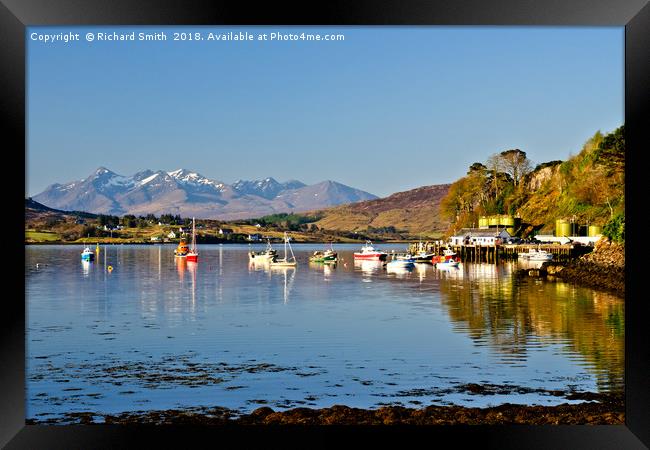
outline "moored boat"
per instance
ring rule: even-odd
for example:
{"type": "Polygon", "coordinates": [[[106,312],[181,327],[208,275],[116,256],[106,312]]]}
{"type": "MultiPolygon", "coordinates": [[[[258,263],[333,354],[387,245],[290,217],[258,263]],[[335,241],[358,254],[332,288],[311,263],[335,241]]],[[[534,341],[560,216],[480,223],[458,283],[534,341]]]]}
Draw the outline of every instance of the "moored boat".
{"type": "Polygon", "coordinates": [[[81,260],[84,261],[94,261],[95,254],[90,249],[89,247],[85,247],[81,254],[81,260]]]}
{"type": "Polygon", "coordinates": [[[192,243],[190,248],[186,256],[186,260],[190,262],[198,262],[198,256],[199,256],[197,247],[196,246],[195,220],[193,217],[192,222],[192,243]]]}
{"type": "Polygon", "coordinates": [[[186,257],[189,252],[189,247],[186,242],[182,237],[177,247],[174,251],[174,255],[177,257],[186,257]]]}
{"type": "Polygon", "coordinates": [[[338,254],[333,249],[332,244],[330,244],[330,248],[323,251],[316,251],[309,257],[309,261],[312,262],[333,263],[337,262],[338,258],[338,254]]]}
{"type": "Polygon", "coordinates": [[[297,265],[297,262],[294,254],[289,242],[290,239],[286,231],[284,234],[285,245],[284,243],[285,253],[284,258],[277,258],[277,255],[270,263],[271,267],[293,267],[297,265]],[[288,257],[287,250],[287,246],[291,253],[291,257],[288,257]]]}
{"type": "Polygon", "coordinates": [[[436,254],[429,252],[420,252],[414,255],[414,261],[418,263],[432,263],[433,258],[436,254]]]}
{"type": "Polygon", "coordinates": [[[413,259],[394,259],[387,263],[386,266],[388,268],[410,268],[414,267],[414,263],[413,259]]]}
{"type": "Polygon", "coordinates": [[[437,265],[435,266],[446,267],[456,267],[460,264],[460,259],[453,250],[448,248],[444,248],[442,256],[434,256],[431,261],[437,265]]]}
{"type": "Polygon", "coordinates": [[[260,252],[249,251],[249,260],[257,262],[269,262],[273,260],[273,259],[277,257],[277,251],[273,249],[269,239],[267,242],[267,246],[265,250],[260,252]]]}
{"type": "Polygon", "coordinates": [[[366,241],[366,245],[362,246],[361,251],[354,253],[354,259],[367,260],[381,260],[383,261],[387,259],[388,254],[373,247],[371,241],[366,241]]]}
{"type": "Polygon", "coordinates": [[[528,253],[522,253],[518,254],[518,257],[530,261],[551,261],[553,258],[553,254],[548,252],[544,250],[534,249],[529,249],[528,253]]]}

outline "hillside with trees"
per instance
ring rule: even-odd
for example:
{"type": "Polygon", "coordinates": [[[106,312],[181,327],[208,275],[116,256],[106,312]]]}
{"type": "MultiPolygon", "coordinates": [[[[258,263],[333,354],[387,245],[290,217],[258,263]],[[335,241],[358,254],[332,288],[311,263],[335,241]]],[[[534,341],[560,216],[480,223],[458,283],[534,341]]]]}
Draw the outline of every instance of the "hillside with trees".
{"type": "Polygon", "coordinates": [[[476,162],[470,166],[466,175],[452,184],[447,195],[441,201],[441,213],[452,222],[447,232],[464,227],[477,226],[478,218],[485,215],[506,214],[521,218],[522,226],[519,232],[524,236],[540,233],[552,233],[556,219],[571,219],[575,223],[603,226],[603,234],[619,241],[624,240],[625,217],[624,187],[625,153],[624,125],[605,136],[599,131],[586,141],[579,153],[565,161],[552,161],[539,164],[533,168],[533,164],[524,151],[517,149],[506,150],[491,156],[484,163],[476,162]]]}

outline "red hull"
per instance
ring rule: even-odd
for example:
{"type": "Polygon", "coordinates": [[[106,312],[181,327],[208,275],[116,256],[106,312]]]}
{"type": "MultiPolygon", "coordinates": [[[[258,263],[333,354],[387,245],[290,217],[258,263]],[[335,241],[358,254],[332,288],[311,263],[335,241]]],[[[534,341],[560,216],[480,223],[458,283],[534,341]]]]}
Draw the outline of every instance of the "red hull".
{"type": "Polygon", "coordinates": [[[198,262],[198,254],[187,254],[186,259],[187,261],[194,262],[198,262]]]}
{"type": "Polygon", "coordinates": [[[354,253],[354,259],[367,260],[384,260],[388,257],[386,253],[370,253],[364,254],[358,253],[354,253]]]}

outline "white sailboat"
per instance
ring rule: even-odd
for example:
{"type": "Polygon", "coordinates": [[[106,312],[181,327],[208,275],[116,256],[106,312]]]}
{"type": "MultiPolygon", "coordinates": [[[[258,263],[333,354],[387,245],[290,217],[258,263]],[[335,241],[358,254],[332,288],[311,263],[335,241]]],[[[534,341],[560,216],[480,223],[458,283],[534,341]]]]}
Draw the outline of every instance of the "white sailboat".
{"type": "Polygon", "coordinates": [[[274,258],[270,263],[271,266],[280,267],[292,267],[298,265],[294,254],[289,242],[290,238],[289,239],[288,235],[285,231],[284,236],[285,243],[284,244],[285,254],[284,258],[274,258]],[[289,259],[287,252],[287,246],[291,252],[291,256],[289,259]]]}

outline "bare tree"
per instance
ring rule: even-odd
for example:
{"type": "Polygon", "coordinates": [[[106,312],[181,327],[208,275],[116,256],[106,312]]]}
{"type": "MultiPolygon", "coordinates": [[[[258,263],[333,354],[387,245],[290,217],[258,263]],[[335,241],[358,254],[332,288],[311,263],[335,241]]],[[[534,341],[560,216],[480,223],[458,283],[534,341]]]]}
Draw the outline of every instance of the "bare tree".
{"type": "Polygon", "coordinates": [[[498,161],[497,163],[502,170],[510,175],[514,182],[514,186],[518,187],[524,176],[531,171],[531,161],[526,157],[526,153],[518,149],[512,149],[501,152],[497,155],[494,155],[498,161]]]}

